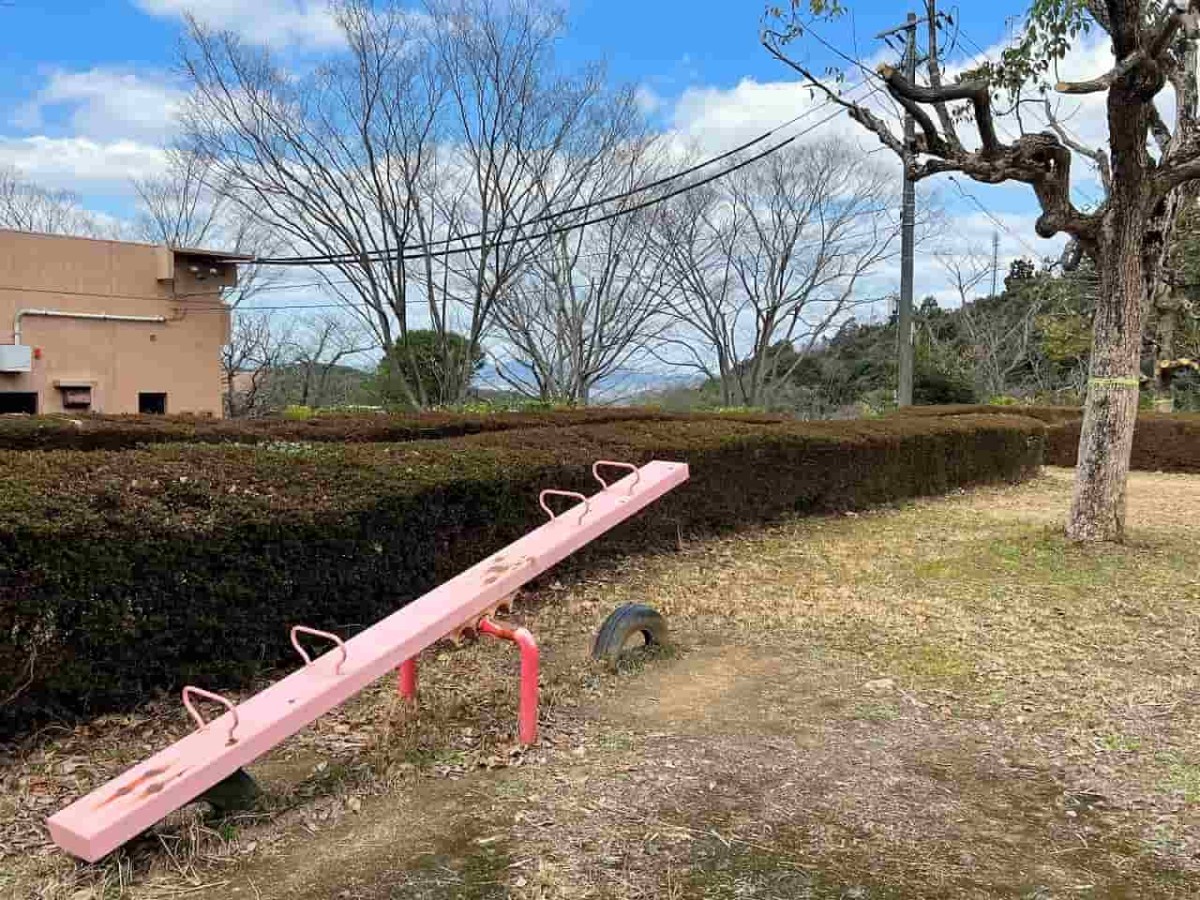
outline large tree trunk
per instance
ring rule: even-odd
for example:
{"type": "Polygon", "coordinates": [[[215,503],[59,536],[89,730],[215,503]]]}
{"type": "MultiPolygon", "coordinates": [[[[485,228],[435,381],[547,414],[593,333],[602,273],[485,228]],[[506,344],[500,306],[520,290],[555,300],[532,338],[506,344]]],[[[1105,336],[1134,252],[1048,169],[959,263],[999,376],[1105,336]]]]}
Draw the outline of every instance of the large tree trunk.
{"type": "MultiPolygon", "coordinates": [[[[1149,73],[1150,84],[1141,82],[1136,71],[1118,80],[1108,92],[1107,108],[1112,164],[1111,190],[1097,240],[1092,249],[1099,275],[1100,290],[1095,307],[1093,341],[1087,396],[1078,452],[1073,500],[1066,531],[1069,539],[1082,542],[1119,541],[1124,536],[1126,487],[1138,407],[1140,363],[1144,320],[1149,301],[1148,287],[1156,281],[1164,244],[1154,242],[1153,230],[1163,242],[1169,234],[1169,204],[1158,204],[1161,221],[1151,214],[1150,174],[1154,166],[1147,147],[1152,99],[1161,84],[1161,75],[1149,73]]],[[[1118,47],[1130,34],[1113,35],[1118,47]]]]}
{"type": "Polygon", "coordinates": [[[1074,541],[1117,541],[1123,538],[1125,515],[1125,491],[1138,406],[1141,340],[1146,296],[1143,256],[1143,219],[1135,209],[1110,217],[1111,239],[1103,241],[1099,253],[1100,294],[1096,307],[1089,384],[1078,454],[1073,500],[1066,535],[1074,541]]]}

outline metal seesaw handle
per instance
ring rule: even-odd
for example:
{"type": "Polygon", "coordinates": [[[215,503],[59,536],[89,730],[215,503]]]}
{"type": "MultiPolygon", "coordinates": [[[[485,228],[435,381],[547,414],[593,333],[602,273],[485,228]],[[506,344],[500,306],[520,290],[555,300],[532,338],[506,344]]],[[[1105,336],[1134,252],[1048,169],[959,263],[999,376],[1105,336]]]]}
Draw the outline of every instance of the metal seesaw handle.
{"type": "Polygon", "coordinates": [[[557,516],[549,507],[544,500],[548,495],[561,496],[576,499],[582,502],[584,506],[584,510],[580,515],[578,522],[581,523],[586,516],[590,511],[590,503],[587,497],[580,493],[576,492],[553,489],[546,489],[541,492],[539,496],[539,503],[541,507],[547,514],[551,520],[555,520],[557,516]]]}
{"type": "Polygon", "coordinates": [[[334,634],[305,626],[297,625],[290,630],[291,643],[304,660],[305,665],[310,665],[313,660],[298,641],[297,632],[303,632],[318,637],[325,638],[337,644],[341,652],[341,658],[335,668],[335,674],[341,674],[341,670],[347,659],[348,654],[345,644],[341,638],[334,634]]]}
{"type": "Polygon", "coordinates": [[[601,485],[604,490],[608,489],[609,483],[604,480],[599,473],[600,467],[616,468],[628,470],[634,474],[634,479],[628,491],[631,495],[640,480],[640,471],[637,466],[632,464],[623,462],[606,460],[598,460],[593,464],[592,471],[593,476],[601,485]]]}
{"type": "Polygon", "coordinates": [[[218,694],[196,687],[188,685],[183,688],[181,694],[183,704],[194,720],[199,728],[203,729],[209,724],[191,703],[189,695],[193,694],[217,702],[225,706],[232,716],[233,720],[229,728],[227,744],[237,743],[233,733],[238,726],[239,720],[236,708],[230,700],[218,694]]]}

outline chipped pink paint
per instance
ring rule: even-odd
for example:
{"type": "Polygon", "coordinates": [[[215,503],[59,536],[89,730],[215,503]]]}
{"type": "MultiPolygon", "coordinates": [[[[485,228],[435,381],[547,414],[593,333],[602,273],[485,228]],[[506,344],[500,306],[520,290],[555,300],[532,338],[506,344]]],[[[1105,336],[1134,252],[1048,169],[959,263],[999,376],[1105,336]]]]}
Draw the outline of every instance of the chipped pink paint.
{"type": "Polygon", "coordinates": [[[99,859],[217,783],[432,644],[467,624],[474,627],[490,608],[532,579],[685,481],[689,472],[686,464],[653,461],[569,510],[323,655],[52,816],[47,823],[52,838],[63,850],[91,862],[99,859]],[[236,742],[227,743],[236,721],[236,742]]]}

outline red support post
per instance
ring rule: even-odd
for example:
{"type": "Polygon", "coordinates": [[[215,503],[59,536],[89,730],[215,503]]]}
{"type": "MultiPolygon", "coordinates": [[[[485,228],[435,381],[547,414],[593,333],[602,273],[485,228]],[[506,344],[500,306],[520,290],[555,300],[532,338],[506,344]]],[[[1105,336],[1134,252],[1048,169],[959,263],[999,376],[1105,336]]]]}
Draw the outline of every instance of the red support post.
{"type": "Polygon", "coordinates": [[[478,624],[478,632],[517,644],[520,651],[520,694],[518,718],[518,737],[522,744],[531,745],[536,743],[538,726],[539,666],[539,651],[533,635],[523,627],[509,628],[498,625],[484,617],[478,624]]]}
{"type": "Polygon", "coordinates": [[[416,657],[404,661],[398,669],[398,690],[403,698],[415,702],[417,697],[417,690],[418,678],[416,657]]]}

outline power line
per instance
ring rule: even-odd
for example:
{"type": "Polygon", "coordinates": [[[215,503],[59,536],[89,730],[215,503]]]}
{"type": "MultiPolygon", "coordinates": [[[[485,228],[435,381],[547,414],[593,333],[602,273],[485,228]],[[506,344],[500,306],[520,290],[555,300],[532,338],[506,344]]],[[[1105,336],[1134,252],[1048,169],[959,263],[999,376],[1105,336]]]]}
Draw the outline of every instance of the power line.
{"type": "MultiPolygon", "coordinates": [[[[321,288],[353,287],[358,283],[351,279],[328,279],[319,281],[287,282],[253,287],[253,293],[272,292],[321,288]]],[[[877,206],[854,211],[855,216],[863,216],[893,212],[890,207],[877,206]]],[[[853,233],[837,235],[837,240],[852,240],[868,236],[872,232],[861,231],[853,233]]],[[[574,258],[595,258],[608,257],[612,254],[601,251],[577,254],[574,258]]],[[[813,236],[814,237],[798,240],[797,246],[816,244],[828,238],[813,236]]]]}
{"type": "MultiPolygon", "coordinates": [[[[841,111],[840,107],[818,122],[748,158],[705,178],[621,210],[531,235],[517,235],[513,238],[463,247],[449,247],[436,251],[425,250],[429,245],[423,245],[417,250],[375,251],[359,254],[348,253],[328,254],[318,257],[290,257],[259,259],[255,262],[265,265],[331,265],[355,263],[362,259],[372,262],[393,262],[410,259],[431,259],[513,245],[567,233],[584,227],[609,221],[654,206],[738,171],[772,154],[833,120],[841,111]]],[[[521,229],[533,223],[567,215],[572,209],[537,217],[527,222],[518,222],[491,232],[483,232],[435,241],[434,245],[464,240],[480,235],[502,234],[508,230],[521,229]]],[[[574,211],[590,209],[615,199],[626,197],[649,190],[653,183],[608,199],[580,205],[574,211]]],[[[828,100],[794,118],[792,122],[805,118],[830,105],[828,100]]],[[[676,180],[701,168],[694,166],[659,181],[676,180]]],[[[738,151],[729,151],[703,164],[711,164],[720,158],[725,158],[738,151]]],[[[784,126],[779,126],[747,145],[755,144],[784,126]]],[[[868,97],[879,89],[869,91],[868,97]]]]}
{"type": "MultiPolygon", "coordinates": [[[[201,313],[272,311],[283,311],[317,309],[353,309],[358,305],[353,299],[335,302],[258,306],[237,304],[229,305],[224,304],[207,306],[189,305],[184,309],[188,314],[201,313]]],[[[254,288],[254,296],[269,291],[297,290],[320,287],[355,287],[355,282],[348,280],[332,280],[268,285],[254,288]]],[[[793,246],[818,245],[824,240],[850,241],[876,236],[886,228],[855,231],[825,238],[815,236],[809,239],[799,241],[793,246]]],[[[890,207],[872,207],[855,211],[854,216],[864,216],[892,212],[890,207]]],[[[405,302],[406,307],[421,307],[429,305],[424,298],[405,302]]],[[[592,286],[586,283],[576,283],[574,287],[587,288],[592,286]]],[[[897,226],[893,223],[889,223],[894,230],[897,226]]],[[[384,305],[391,306],[390,300],[384,305]]]]}
{"type": "MultiPolygon", "coordinates": [[[[340,262],[355,263],[364,259],[372,261],[393,260],[399,251],[401,260],[425,258],[483,248],[462,248],[446,253],[425,252],[430,248],[525,228],[532,225],[556,220],[563,217],[638,195],[676,181],[731,157],[759,144],[786,128],[807,118],[828,105],[829,101],[820,104],[736,147],[672,174],[621,192],[554,212],[540,215],[526,221],[500,227],[492,231],[484,230],[443,238],[416,247],[411,256],[406,250],[374,250],[361,253],[320,254],[307,256],[262,258],[255,261],[265,265],[316,265],[340,262]]],[[[848,89],[846,93],[851,93],[867,83],[862,81],[848,89]]],[[[632,212],[644,207],[636,206],[624,212],[632,212]]]]}
{"type": "MultiPolygon", "coordinates": [[[[554,236],[587,226],[598,224],[651,207],[686,192],[696,189],[741,169],[787,146],[809,131],[803,131],[715,174],[651,200],[642,202],[631,207],[533,235],[519,235],[499,241],[436,251],[421,250],[412,252],[379,251],[370,261],[400,261],[437,258],[492,249],[554,236]]],[[[297,262],[290,260],[258,260],[262,264],[285,265],[332,265],[356,261],[353,257],[349,259],[334,258],[314,259],[297,262]]],[[[828,122],[838,114],[839,110],[817,123],[818,127],[828,122]]],[[[519,228],[519,224],[511,227],[519,228]]]]}
{"type": "Polygon", "coordinates": [[[1023,237],[1012,229],[996,216],[973,194],[966,190],[954,176],[950,174],[949,179],[963,196],[970,201],[994,224],[1019,242],[1037,258],[1041,258],[1044,254],[1032,245],[1023,237]]]}

